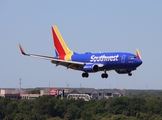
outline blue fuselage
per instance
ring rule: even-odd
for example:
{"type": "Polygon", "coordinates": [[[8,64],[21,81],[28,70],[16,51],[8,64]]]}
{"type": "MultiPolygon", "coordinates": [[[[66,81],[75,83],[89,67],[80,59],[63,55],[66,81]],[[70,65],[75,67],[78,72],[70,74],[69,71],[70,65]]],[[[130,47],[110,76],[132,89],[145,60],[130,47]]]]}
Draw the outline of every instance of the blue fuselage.
{"type": "Polygon", "coordinates": [[[108,53],[93,53],[77,54],[73,54],[72,57],[72,61],[83,62],[86,64],[88,63],[97,64],[102,64],[103,66],[101,70],[100,68],[100,71],[104,69],[109,70],[116,70],[123,69],[130,70],[134,70],[143,63],[142,62],[138,57],[137,59],[137,56],[131,53],[121,52],[110,52],[108,53]]]}

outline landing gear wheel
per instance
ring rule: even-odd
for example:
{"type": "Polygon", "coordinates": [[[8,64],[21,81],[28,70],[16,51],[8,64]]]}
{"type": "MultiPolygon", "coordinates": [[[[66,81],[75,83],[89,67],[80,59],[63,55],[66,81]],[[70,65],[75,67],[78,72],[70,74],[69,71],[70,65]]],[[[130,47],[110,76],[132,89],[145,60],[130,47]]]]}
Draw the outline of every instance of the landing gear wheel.
{"type": "Polygon", "coordinates": [[[101,77],[104,78],[105,76],[104,72],[102,75],[101,73],[101,77]]]}
{"type": "Polygon", "coordinates": [[[100,77],[104,78],[108,78],[108,74],[106,73],[104,73],[100,75],[102,76],[100,77]]]}
{"type": "Polygon", "coordinates": [[[128,76],[132,76],[132,73],[128,73],[128,76]]]}
{"type": "Polygon", "coordinates": [[[82,73],[82,77],[85,77],[85,73],[82,73]]]}
{"type": "Polygon", "coordinates": [[[85,77],[88,78],[89,76],[89,74],[87,73],[85,73],[85,77]]]}
{"type": "Polygon", "coordinates": [[[82,73],[82,77],[84,78],[84,77],[88,78],[89,76],[89,74],[87,73],[82,73]]]}
{"type": "Polygon", "coordinates": [[[104,73],[101,74],[101,77],[104,78],[108,78],[108,74],[106,73],[106,69],[104,69],[104,73]]]}
{"type": "Polygon", "coordinates": [[[108,78],[108,74],[105,73],[105,78],[108,78]]]}

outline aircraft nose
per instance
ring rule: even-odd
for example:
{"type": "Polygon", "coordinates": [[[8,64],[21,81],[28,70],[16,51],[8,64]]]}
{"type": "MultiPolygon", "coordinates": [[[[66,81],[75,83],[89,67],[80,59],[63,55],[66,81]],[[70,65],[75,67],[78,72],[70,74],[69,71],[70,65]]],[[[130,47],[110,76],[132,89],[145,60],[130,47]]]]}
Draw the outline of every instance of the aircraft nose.
{"type": "Polygon", "coordinates": [[[141,65],[142,64],[142,60],[140,59],[138,59],[138,64],[141,65]]]}
{"type": "Polygon", "coordinates": [[[135,61],[136,67],[140,66],[142,64],[142,60],[137,58],[136,60],[135,58],[135,61]]]}

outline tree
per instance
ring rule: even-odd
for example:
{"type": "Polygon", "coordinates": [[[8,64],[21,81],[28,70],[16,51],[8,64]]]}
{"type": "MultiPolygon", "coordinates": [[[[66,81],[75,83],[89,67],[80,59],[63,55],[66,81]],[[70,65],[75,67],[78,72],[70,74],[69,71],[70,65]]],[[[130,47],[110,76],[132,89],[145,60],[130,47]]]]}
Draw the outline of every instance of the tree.
{"type": "Polygon", "coordinates": [[[35,90],[28,91],[28,94],[40,94],[40,90],[34,89],[35,90]]]}

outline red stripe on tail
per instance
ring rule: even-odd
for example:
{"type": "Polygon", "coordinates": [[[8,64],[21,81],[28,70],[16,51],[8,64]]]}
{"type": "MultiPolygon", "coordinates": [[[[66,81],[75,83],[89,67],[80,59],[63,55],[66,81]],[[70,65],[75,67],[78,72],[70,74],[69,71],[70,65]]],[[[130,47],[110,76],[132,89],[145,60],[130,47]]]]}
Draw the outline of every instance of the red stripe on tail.
{"type": "Polygon", "coordinates": [[[63,48],[63,47],[60,42],[59,39],[56,34],[52,26],[52,32],[54,44],[54,46],[58,53],[61,58],[60,59],[64,59],[64,57],[66,54],[64,49],[63,48]],[[61,57],[61,56],[62,56],[63,57],[61,57]]]}

